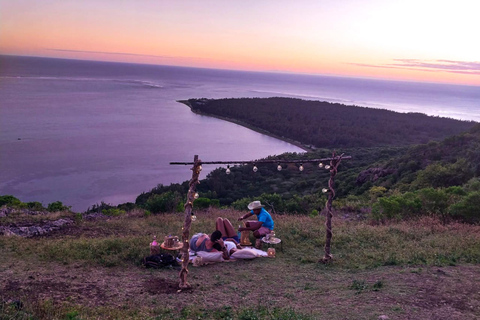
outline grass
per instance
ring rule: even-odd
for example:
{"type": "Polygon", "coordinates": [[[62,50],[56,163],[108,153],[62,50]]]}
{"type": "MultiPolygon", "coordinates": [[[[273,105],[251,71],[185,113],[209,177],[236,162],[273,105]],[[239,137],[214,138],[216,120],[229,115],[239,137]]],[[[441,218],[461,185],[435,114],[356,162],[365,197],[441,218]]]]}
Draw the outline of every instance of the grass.
{"type": "MultiPolygon", "coordinates": [[[[189,268],[189,281],[193,287],[191,291],[177,292],[178,270],[172,269],[153,270],[142,268],[141,259],[149,254],[149,243],[155,234],[161,239],[164,235],[172,234],[179,235],[183,224],[183,214],[172,214],[144,216],[140,211],[104,220],[82,221],[47,236],[34,238],[0,237],[0,319],[323,319],[377,319],[381,314],[393,319],[415,318],[430,319],[473,319],[480,316],[480,226],[457,224],[442,225],[440,221],[425,217],[415,221],[375,225],[362,221],[348,221],[334,218],[332,243],[333,263],[326,265],[316,263],[323,255],[325,229],[323,217],[293,216],[288,215],[274,216],[277,236],[282,239],[284,252],[278,250],[276,259],[263,258],[189,268]]],[[[244,212],[229,210],[211,209],[205,212],[196,212],[198,219],[192,224],[191,235],[197,232],[213,232],[216,216],[227,217],[236,225],[236,218],[244,212]]]]}

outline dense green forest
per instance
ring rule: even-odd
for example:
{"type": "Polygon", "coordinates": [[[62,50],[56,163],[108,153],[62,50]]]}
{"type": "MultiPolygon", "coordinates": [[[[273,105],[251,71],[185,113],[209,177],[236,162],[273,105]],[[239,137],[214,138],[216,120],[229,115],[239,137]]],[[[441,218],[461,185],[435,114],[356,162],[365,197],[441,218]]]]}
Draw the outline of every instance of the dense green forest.
{"type": "Polygon", "coordinates": [[[271,98],[203,99],[190,99],[186,101],[181,101],[189,106],[193,112],[224,118],[278,137],[295,141],[318,148],[370,147],[383,146],[401,146],[424,143],[434,140],[439,140],[466,131],[476,123],[469,121],[461,121],[447,118],[433,117],[418,113],[400,113],[387,110],[345,105],[327,102],[275,97],[271,98]]]}

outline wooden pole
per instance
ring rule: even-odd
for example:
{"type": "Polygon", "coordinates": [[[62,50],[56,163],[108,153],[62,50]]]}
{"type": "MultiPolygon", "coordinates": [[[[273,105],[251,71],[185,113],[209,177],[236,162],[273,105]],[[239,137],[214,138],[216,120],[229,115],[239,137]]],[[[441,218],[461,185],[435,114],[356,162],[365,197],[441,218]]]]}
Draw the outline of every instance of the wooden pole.
{"type": "Polygon", "coordinates": [[[196,192],[196,186],[199,182],[199,174],[201,170],[201,160],[198,159],[198,155],[195,155],[194,158],[193,167],[191,168],[192,172],[192,177],[189,184],[189,189],[187,195],[187,199],[185,205],[185,215],[184,224],[182,230],[182,238],[183,246],[181,250],[182,262],[182,267],[178,277],[180,281],[179,286],[180,289],[184,289],[191,288],[191,285],[187,281],[188,272],[189,256],[189,244],[191,221],[192,223],[191,216],[193,208],[194,197],[196,192]]]}
{"type": "Polygon", "coordinates": [[[335,152],[333,152],[332,160],[330,162],[330,177],[328,187],[329,185],[328,195],[328,199],[326,205],[326,209],[327,211],[326,216],[326,220],[325,224],[326,228],[325,256],[318,262],[326,263],[330,262],[333,258],[331,254],[332,225],[332,206],[333,198],[335,197],[334,180],[338,170],[338,166],[342,159],[343,154],[339,157],[335,157],[335,152]]]}

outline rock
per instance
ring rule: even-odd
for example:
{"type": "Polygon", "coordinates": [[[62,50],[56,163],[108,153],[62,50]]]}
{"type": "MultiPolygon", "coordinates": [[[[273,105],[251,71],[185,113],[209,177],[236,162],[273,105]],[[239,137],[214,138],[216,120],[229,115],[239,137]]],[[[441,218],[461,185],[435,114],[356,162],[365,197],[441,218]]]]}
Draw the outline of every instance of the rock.
{"type": "Polygon", "coordinates": [[[33,237],[35,236],[44,235],[53,231],[61,228],[67,225],[74,224],[74,220],[66,218],[68,219],[60,219],[53,221],[47,222],[42,225],[18,226],[20,227],[14,226],[4,226],[0,227],[0,234],[7,236],[33,237]]]}

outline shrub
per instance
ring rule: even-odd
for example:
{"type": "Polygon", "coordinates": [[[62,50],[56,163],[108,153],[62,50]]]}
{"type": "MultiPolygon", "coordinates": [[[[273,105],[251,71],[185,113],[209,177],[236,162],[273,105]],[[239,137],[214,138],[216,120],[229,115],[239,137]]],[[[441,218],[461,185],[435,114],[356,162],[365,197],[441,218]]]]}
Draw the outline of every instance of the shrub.
{"type": "Polygon", "coordinates": [[[421,211],[421,201],[415,193],[409,192],[403,193],[405,194],[378,198],[378,200],[372,207],[372,218],[377,221],[381,220],[390,219],[394,219],[399,220],[405,218],[409,218],[418,215],[421,211]]]}
{"type": "Polygon", "coordinates": [[[478,192],[473,192],[469,194],[459,202],[451,206],[449,211],[452,216],[459,218],[464,221],[470,223],[480,223],[480,213],[478,208],[480,208],[480,191],[476,191],[478,192]]]}
{"type": "Polygon", "coordinates": [[[104,211],[102,210],[107,210],[115,207],[110,204],[106,203],[102,201],[100,204],[94,204],[91,208],[89,207],[86,212],[87,213],[100,213],[104,211]]]}
{"type": "Polygon", "coordinates": [[[461,185],[467,182],[472,175],[472,173],[469,169],[468,162],[464,159],[459,159],[458,161],[452,164],[447,164],[443,165],[439,163],[434,163],[429,165],[423,170],[419,172],[416,180],[412,184],[421,187],[432,187],[436,188],[443,187],[447,187],[457,185],[461,185]]]}
{"type": "Polygon", "coordinates": [[[47,210],[50,212],[66,211],[70,210],[71,206],[65,206],[61,201],[57,201],[55,202],[49,203],[47,207],[47,210]]]}
{"type": "Polygon", "coordinates": [[[106,209],[102,210],[102,212],[104,215],[113,216],[118,216],[126,213],[125,211],[118,208],[109,208],[111,209],[106,209]]]}
{"type": "Polygon", "coordinates": [[[23,203],[20,200],[11,195],[3,195],[5,196],[0,196],[0,206],[6,205],[11,206],[19,206],[23,203]]]}
{"type": "Polygon", "coordinates": [[[46,210],[40,202],[27,202],[26,205],[28,209],[35,211],[41,211],[46,210]]]}
{"type": "Polygon", "coordinates": [[[143,206],[147,210],[151,211],[153,213],[158,213],[173,212],[178,207],[178,203],[182,202],[182,197],[180,193],[176,192],[168,191],[161,194],[154,194],[149,197],[143,206]]]}
{"type": "Polygon", "coordinates": [[[430,214],[442,216],[444,219],[448,208],[448,200],[449,198],[447,194],[443,189],[426,188],[418,191],[419,197],[422,203],[423,210],[430,214]]]}
{"type": "Polygon", "coordinates": [[[197,209],[205,209],[211,207],[219,207],[220,205],[219,200],[217,199],[212,199],[200,197],[194,201],[194,208],[197,209]]]}

